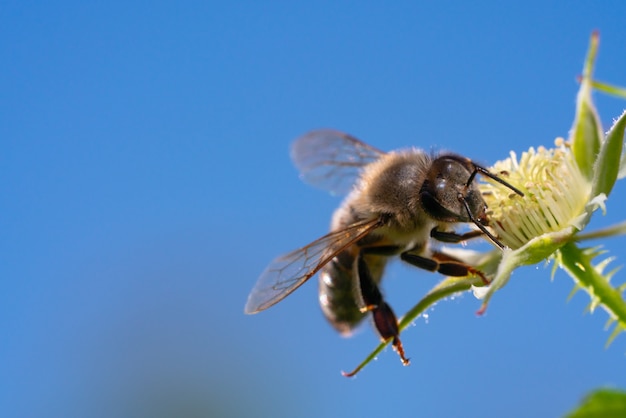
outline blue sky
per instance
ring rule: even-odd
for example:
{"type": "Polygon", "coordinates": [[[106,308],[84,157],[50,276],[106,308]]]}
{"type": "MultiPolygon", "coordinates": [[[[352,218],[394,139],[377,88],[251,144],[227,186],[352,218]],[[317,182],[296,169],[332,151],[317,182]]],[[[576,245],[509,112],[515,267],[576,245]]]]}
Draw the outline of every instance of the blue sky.
{"type": "MultiPolygon", "coordinates": [[[[577,82],[592,29],[601,33],[597,78],[626,85],[626,3],[615,1],[594,5],[582,2],[395,2],[392,6],[374,2],[238,2],[59,2],[4,2],[0,16],[0,92],[0,395],[0,415],[19,417],[82,416],[292,416],[556,417],[566,412],[590,389],[604,385],[626,387],[626,337],[621,336],[606,350],[605,312],[583,315],[588,298],[581,293],[566,301],[574,283],[561,271],[550,281],[550,265],[518,269],[507,287],[495,296],[485,317],[473,315],[480,303],[469,293],[441,303],[402,335],[412,366],[404,367],[389,349],[354,380],[339,375],[362,360],[378,342],[369,326],[350,339],[340,338],[325,322],[317,305],[316,283],[308,283],[274,308],[253,317],[242,314],[245,300],[258,275],[275,256],[307,243],[327,232],[330,215],[340,200],[301,183],[289,159],[288,145],[297,136],[320,126],[344,130],[383,150],[412,146],[452,150],[486,164],[566,135],[572,123],[577,82]]],[[[386,297],[399,314],[407,310],[440,278],[395,262],[384,282],[386,297]]],[[[626,188],[618,183],[608,203],[608,213],[593,220],[595,228],[621,220],[626,188]]],[[[598,95],[596,101],[605,126],[626,107],[626,102],[598,95]]],[[[603,243],[625,265],[624,238],[603,243]]]]}

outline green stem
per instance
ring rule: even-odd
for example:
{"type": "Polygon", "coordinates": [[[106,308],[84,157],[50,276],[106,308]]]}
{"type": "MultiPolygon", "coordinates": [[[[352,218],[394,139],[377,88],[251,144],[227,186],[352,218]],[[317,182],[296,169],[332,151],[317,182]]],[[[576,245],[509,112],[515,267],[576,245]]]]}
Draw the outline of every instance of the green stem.
{"type": "Polygon", "coordinates": [[[616,86],[606,83],[601,82],[596,80],[592,80],[591,83],[592,88],[601,92],[612,95],[622,98],[626,98],[626,88],[616,86]]]}
{"type": "Polygon", "coordinates": [[[591,263],[591,257],[582,250],[577,247],[575,243],[571,242],[566,244],[560,249],[562,265],[577,283],[582,288],[592,297],[591,310],[597,305],[601,306],[605,309],[612,319],[618,321],[614,333],[610,338],[611,341],[618,333],[626,328],[626,302],[623,298],[620,290],[613,287],[610,283],[610,273],[606,276],[602,274],[591,263]]]}

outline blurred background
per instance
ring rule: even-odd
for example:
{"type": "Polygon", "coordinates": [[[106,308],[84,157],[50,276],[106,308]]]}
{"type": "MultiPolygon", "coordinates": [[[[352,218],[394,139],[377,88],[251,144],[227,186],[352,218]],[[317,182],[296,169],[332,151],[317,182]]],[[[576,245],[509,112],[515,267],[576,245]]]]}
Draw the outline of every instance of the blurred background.
{"type": "MultiPolygon", "coordinates": [[[[44,2],[4,1],[0,11],[0,251],[0,415],[10,417],[314,417],[373,416],[474,417],[557,417],[574,407],[587,391],[600,386],[626,387],[626,337],[620,336],[607,348],[606,313],[583,314],[590,299],[581,293],[567,301],[574,282],[560,270],[551,281],[549,264],[516,270],[508,286],[496,294],[484,318],[475,316],[480,303],[469,293],[438,304],[402,335],[411,366],[405,368],[389,348],[354,379],[343,378],[339,372],[354,368],[379,342],[367,324],[351,339],[340,338],[320,315],[316,282],[308,283],[272,309],[252,317],[242,314],[246,298],[261,271],[276,256],[301,246],[326,233],[331,215],[341,200],[302,184],[289,159],[289,142],[313,128],[330,127],[344,130],[383,150],[414,146],[432,150],[451,149],[486,165],[536,145],[551,146],[556,136],[566,136],[573,120],[577,83],[592,30],[599,29],[601,39],[596,78],[626,85],[626,3],[493,2],[427,1],[371,2],[44,2]]],[[[442,278],[395,262],[383,282],[387,299],[400,315],[442,278]]],[[[596,214],[592,228],[623,220],[626,190],[619,182],[608,202],[608,214],[596,214]]],[[[596,100],[605,128],[626,108],[625,101],[596,94],[596,100]]],[[[602,242],[620,265],[626,264],[623,237],[602,242]]]]}

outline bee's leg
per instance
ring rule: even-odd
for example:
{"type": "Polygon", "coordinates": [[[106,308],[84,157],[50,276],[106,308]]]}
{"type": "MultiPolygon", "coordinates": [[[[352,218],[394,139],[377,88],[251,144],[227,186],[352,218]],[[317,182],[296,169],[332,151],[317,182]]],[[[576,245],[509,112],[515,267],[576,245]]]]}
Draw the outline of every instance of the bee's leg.
{"type": "Polygon", "coordinates": [[[466,233],[460,234],[453,232],[440,231],[435,228],[434,227],[431,231],[430,235],[432,238],[441,242],[450,243],[458,243],[470,239],[482,236],[484,235],[483,231],[478,230],[470,231],[466,233]]]}
{"type": "Polygon", "coordinates": [[[430,258],[420,256],[410,252],[405,252],[400,255],[401,259],[417,267],[433,272],[437,272],[447,276],[462,277],[472,274],[480,277],[485,284],[489,284],[490,282],[484,274],[479,270],[451,256],[438,252],[434,252],[430,258]]]}
{"type": "Polygon", "coordinates": [[[358,257],[358,275],[360,290],[363,306],[362,311],[371,311],[375,326],[382,339],[387,340],[392,339],[392,345],[394,349],[399,355],[403,364],[408,365],[410,360],[405,357],[404,349],[399,338],[399,330],[397,318],[390,306],[385,302],[381,293],[376,283],[371,276],[370,271],[361,252],[358,257]]]}

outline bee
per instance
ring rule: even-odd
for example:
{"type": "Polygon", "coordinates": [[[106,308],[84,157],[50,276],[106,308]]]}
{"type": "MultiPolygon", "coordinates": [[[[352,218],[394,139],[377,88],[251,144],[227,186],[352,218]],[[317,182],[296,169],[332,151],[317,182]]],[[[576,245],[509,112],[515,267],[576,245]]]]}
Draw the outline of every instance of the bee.
{"type": "Polygon", "coordinates": [[[478,269],[432,248],[429,244],[432,239],[446,243],[458,243],[474,237],[484,236],[498,247],[505,248],[488,229],[487,206],[474,179],[480,174],[496,181],[523,197],[522,192],[470,159],[451,153],[431,154],[416,148],[385,153],[343,132],[326,129],[311,132],[294,141],[291,155],[304,180],[334,193],[349,193],[332,217],[330,233],[297,250],[277,258],[262,273],[248,298],[244,313],[252,314],[265,310],[282,300],[319,272],[319,300],[323,313],[333,327],[343,335],[348,335],[369,313],[380,337],[385,341],[389,340],[405,365],[410,364],[400,340],[397,316],[381,294],[380,285],[388,259],[395,256],[416,267],[448,276],[478,275],[486,284],[489,280],[478,269]],[[452,227],[459,223],[472,223],[477,229],[458,234],[452,227]]]}

